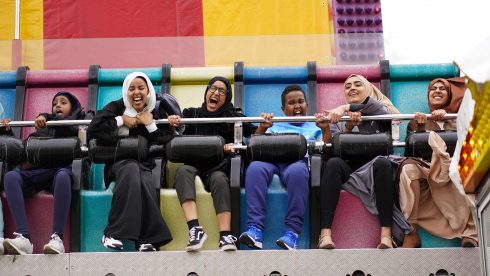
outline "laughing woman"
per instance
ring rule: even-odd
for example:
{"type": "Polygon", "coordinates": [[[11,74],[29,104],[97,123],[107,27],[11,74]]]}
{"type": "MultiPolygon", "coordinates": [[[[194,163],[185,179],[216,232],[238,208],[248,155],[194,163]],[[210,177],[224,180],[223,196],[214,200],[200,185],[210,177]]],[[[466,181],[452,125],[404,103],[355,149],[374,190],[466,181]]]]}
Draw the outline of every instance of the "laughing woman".
{"type": "MultiPolygon", "coordinates": [[[[108,248],[122,250],[123,246],[121,239],[134,240],[139,251],[156,251],[158,247],[170,242],[172,238],[169,230],[161,215],[156,191],[152,179],[151,171],[155,166],[154,160],[150,158],[141,162],[133,159],[126,159],[106,164],[104,171],[106,184],[114,180],[116,184],[113,191],[113,197],[107,225],[102,238],[103,245],[108,248]]],[[[111,102],[98,112],[90,124],[87,132],[89,139],[96,138],[98,143],[114,145],[119,137],[130,136],[142,136],[146,138],[152,143],[165,144],[173,138],[172,130],[167,126],[155,124],[153,120],[163,118],[166,112],[161,108],[155,110],[156,97],[154,87],[145,73],[135,72],[130,74],[125,78],[122,89],[122,99],[111,102]]],[[[170,122],[178,117],[169,116],[170,122]]]]}
{"type": "MultiPolygon", "coordinates": [[[[471,212],[469,201],[465,195],[461,194],[456,186],[449,178],[449,165],[451,160],[444,141],[434,133],[430,133],[429,138],[429,144],[433,150],[432,158],[430,162],[421,159],[409,158],[402,163],[399,170],[400,176],[400,207],[414,229],[410,234],[404,235],[403,248],[421,247],[421,241],[416,231],[419,226],[436,236],[448,239],[461,238],[463,247],[474,247],[478,245],[476,229],[471,212]]],[[[426,115],[416,111],[414,120],[410,121],[407,132],[439,131],[444,130],[456,131],[456,125],[454,120],[441,120],[446,113],[457,113],[465,90],[464,78],[443,79],[438,77],[429,84],[427,95],[429,106],[433,120],[427,120],[426,115]]]]}
{"type": "MultiPolygon", "coordinates": [[[[235,243],[237,239],[230,233],[231,215],[231,207],[229,181],[229,170],[227,166],[230,159],[226,159],[217,166],[208,162],[189,162],[178,168],[175,177],[175,187],[189,230],[189,240],[186,251],[197,251],[202,247],[206,239],[207,235],[198,220],[197,212],[195,180],[196,175],[200,176],[207,191],[211,193],[218,221],[220,233],[219,247],[220,251],[233,251],[237,249],[235,243]]],[[[187,108],[183,110],[183,117],[188,118],[244,117],[240,110],[235,108],[231,102],[232,98],[232,89],[230,81],[223,77],[214,77],[209,81],[204,94],[204,101],[200,108],[187,108]]],[[[234,135],[234,125],[229,123],[191,124],[186,126],[184,135],[195,135],[220,136],[224,138],[225,142],[223,150],[229,156],[234,153],[233,145],[234,135]]],[[[255,132],[256,128],[253,124],[243,122],[243,132],[246,137],[255,132]]],[[[176,127],[177,123],[171,126],[176,127]]]]}
{"type": "MultiPolygon", "coordinates": [[[[371,160],[363,160],[361,155],[355,160],[344,160],[338,157],[332,157],[324,161],[321,182],[321,233],[319,241],[319,248],[328,249],[336,248],[332,238],[331,228],[341,189],[346,190],[359,197],[363,203],[370,212],[379,216],[381,227],[381,235],[378,249],[392,248],[392,234],[396,234],[397,240],[403,240],[403,234],[410,232],[410,227],[400,211],[394,204],[394,181],[392,171],[392,166],[398,164],[392,162],[394,157],[379,156],[371,160]]],[[[352,119],[344,124],[337,124],[338,130],[345,132],[356,132],[368,134],[382,132],[390,132],[391,124],[386,122],[368,121],[361,122],[361,115],[377,115],[399,113],[390,101],[372,84],[366,79],[359,75],[350,75],[344,83],[344,91],[346,103],[328,112],[332,123],[338,122],[339,118],[346,113],[352,119]]]]}

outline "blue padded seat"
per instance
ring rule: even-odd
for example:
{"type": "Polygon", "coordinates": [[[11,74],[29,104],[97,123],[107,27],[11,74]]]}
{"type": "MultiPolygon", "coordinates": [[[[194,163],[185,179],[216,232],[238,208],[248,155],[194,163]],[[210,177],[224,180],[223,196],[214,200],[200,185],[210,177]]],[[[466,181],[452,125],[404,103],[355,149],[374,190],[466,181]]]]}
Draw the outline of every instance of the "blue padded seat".
{"type": "MultiPolygon", "coordinates": [[[[242,84],[235,82],[235,93],[237,98],[242,98],[243,102],[236,103],[237,107],[242,107],[245,115],[251,117],[260,116],[261,112],[272,113],[276,116],[284,116],[281,107],[282,106],[281,97],[282,92],[287,85],[294,84],[300,85],[306,93],[307,100],[309,103],[309,115],[313,114],[316,110],[316,91],[309,91],[310,84],[308,74],[311,64],[307,66],[283,67],[244,67],[242,84]],[[242,85],[242,97],[237,95],[240,90],[239,85],[242,85]],[[308,96],[313,97],[309,100],[308,96]]],[[[287,191],[283,186],[278,176],[275,174],[268,188],[267,199],[267,215],[265,223],[264,239],[263,244],[263,249],[280,249],[275,243],[277,239],[283,235],[285,230],[284,221],[284,217],[287,210],[287,191]]],[[[310,248],[310,209],[309,203],[304,215],[305,219],[303,229],[298,242],[298,248],[310,248]]],[[[240,192],[240,233],[244,232],[247,228],[246,223],[247,223],[245,190],[242,188],[240,192]]],[[[245,186],[243,182],[241,186],[245,186]]]]}

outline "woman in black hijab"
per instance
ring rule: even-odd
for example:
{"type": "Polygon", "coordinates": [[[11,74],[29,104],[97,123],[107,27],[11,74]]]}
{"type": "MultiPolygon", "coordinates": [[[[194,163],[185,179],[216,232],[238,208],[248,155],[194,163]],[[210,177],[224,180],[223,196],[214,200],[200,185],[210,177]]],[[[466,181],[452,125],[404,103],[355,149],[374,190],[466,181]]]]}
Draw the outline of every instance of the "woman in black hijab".
{"type": "MultiPolygon", "coordinates": [[[[228,251],[237,249],[235,243],[237,239],[230,233],[231,215],[231,209],[228,170],[227,166],[230,159],[226,159],[219,164],[209,164],[209,162],[198,162],[191,164],[185,164],[177,169],[175,179],[175,186],[189,229],[189,242],[187,246],[187,251],[195,251],[200,249],[208,236],[198,222],[196,201],[195,176],[199,175],[203,181],[206,190],[211,192],[218,220],[220,232],[220,239],[219,246],[220,250],[228,251]]],[[[223,77],[214,77],[209,82],[205,91],[203,104],[198,108],[188,108],[183,110],[183,117],[188,118],[245,117],[232,103],[232,88],[229,80],[223,77]]],[[[191,124],[186,126],[184,135],[194,135],[221,136],[225,139],[224,152],[229,155],[233,154],[234,125],[230,123],[191,124]]],[[[257,128],[251,123],[243,123],[243,130],[244,136],[250,136],[257,128]]]]}

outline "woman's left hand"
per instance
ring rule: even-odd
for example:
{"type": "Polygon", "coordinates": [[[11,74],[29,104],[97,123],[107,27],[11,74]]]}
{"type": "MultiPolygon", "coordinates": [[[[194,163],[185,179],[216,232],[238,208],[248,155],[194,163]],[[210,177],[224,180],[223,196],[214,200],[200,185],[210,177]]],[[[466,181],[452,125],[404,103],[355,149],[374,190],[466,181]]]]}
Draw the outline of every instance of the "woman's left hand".
{"type": "Polygon", "coordinates": [[[228,143],[230,144],[225,144],[224,147],[224,152],[228,154],[235,154],[237,150],[237,149],[234,148],[234,144],[232,143],[228,143]]]}
{"type": "Polygon", "coordinates": [[[431,112],[432,120],[437,121],[442,121],[444,116],[446,115],[446,111],[443,109],[439,109],[435,110],[431,112]]]}
{"type": "Polygon", "coordinates": [[[144,112],[137,114],[136,119],[137,117],[138,123],[139,124],[143,124],[146,126],[151,124],[152,122],[153,124],[153,117],[152,113],[148,111],[144,111],[144,112]]]}
{"type": "Polygon", "coordinates": [[[177,128],[179,126],[180,122],[180,116],[176,115],[172,115],[168,116],[169,127],[170,126],[172,128],[177,128]]]}

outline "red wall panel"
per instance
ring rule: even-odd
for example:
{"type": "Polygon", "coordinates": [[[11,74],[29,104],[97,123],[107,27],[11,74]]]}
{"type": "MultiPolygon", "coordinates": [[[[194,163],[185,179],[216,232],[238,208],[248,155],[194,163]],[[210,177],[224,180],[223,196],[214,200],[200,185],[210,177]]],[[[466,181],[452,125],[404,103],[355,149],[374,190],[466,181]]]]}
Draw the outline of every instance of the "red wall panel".
{"type": "Polygon", "coordinates": [[[157,37],[180,36],[203,36],[202,4],[201,0],[82,0],[44,0],[44,39],[73,38],[101,38],[124,37],[157,37]]]}

